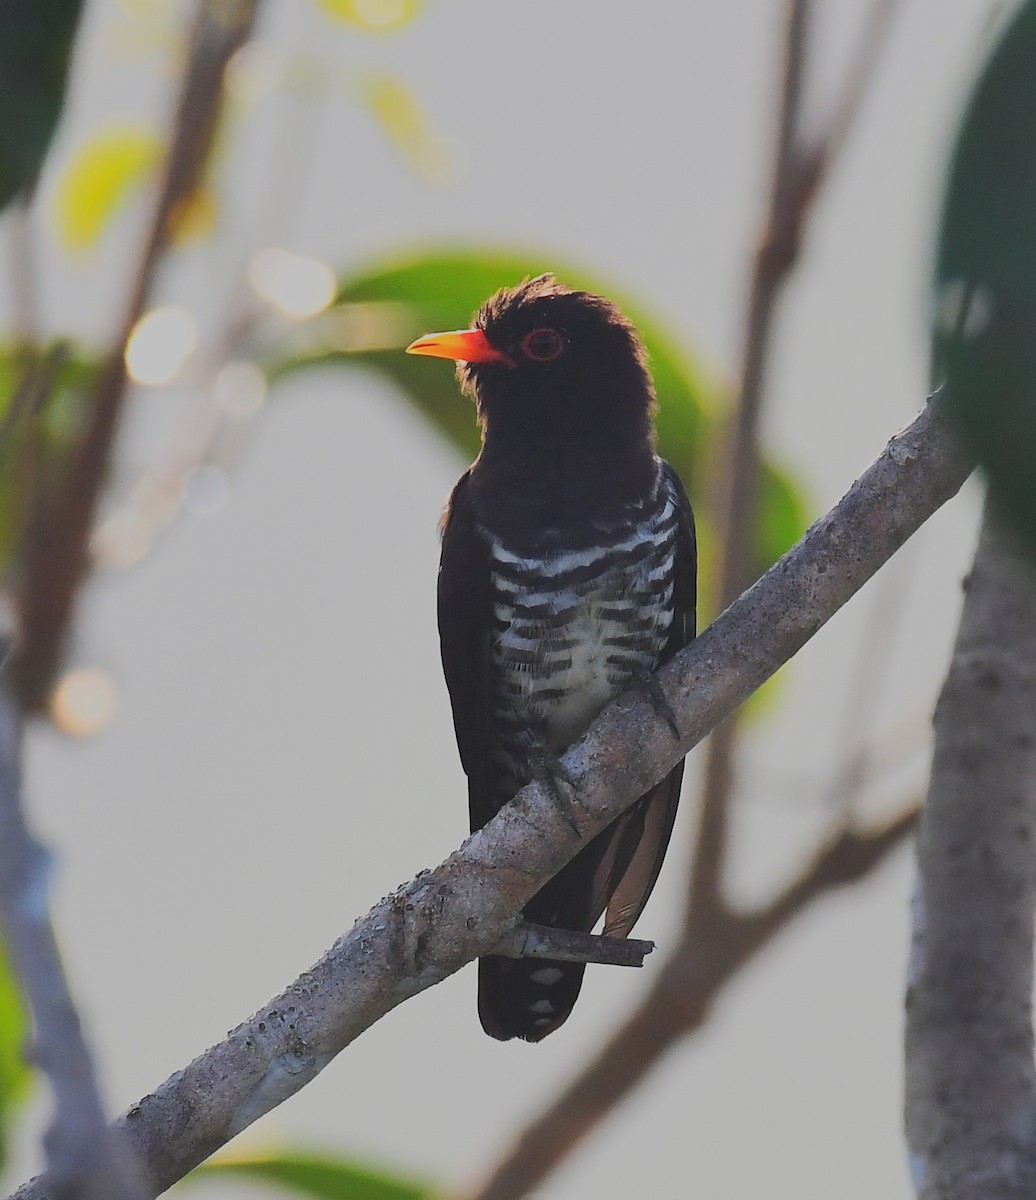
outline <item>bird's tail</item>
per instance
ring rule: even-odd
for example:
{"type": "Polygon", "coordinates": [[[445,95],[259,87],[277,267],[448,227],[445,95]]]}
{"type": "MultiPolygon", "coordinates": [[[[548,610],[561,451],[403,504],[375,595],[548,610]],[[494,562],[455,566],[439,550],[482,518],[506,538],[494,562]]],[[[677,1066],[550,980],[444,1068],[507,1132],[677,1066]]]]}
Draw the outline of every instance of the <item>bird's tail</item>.
{"type": "MultiPolygon", "coordinates": [[[[550,1034],[567,1020],[579,994],[586,965],[538,958],[516,959],[488,957],[479,961],[478,1010],[483,1027],[490,1036],[502,1040],[518,1038],[535,1043],[550,1034]]],[[[530,923],[568,930],[590,932],[603,910],[599,895],[610,895],[612,888],[602,887],[597,877],[602,868],[613,870],[615,826],[596,837],[528,902],[522,913],[530,923]]]]}
{"type": "MultiPolygon", "coordinates": [[[[594,839],[526,905],[523,916],[532,923],[589,933],[606,910],[605,935],[627,937],[650,895],[670,837],[678,803],[683,769],[682,763],[617,822],[594,839]]],[[[488,956],[479,961],[478,1008],[481,1022],[487,1034],[502,1041],[517,1038],[536,1043],[564,1024],[578,998],[586,964],[532,958],[519,960],[488,956]]]]}
{"type": "Polygon", "coordinates": [[[514,959],[487,956],[478,962],[478,1011],[483,1028],[487,1034],[500,1040],[516,1038],[535,1043],[550,1034],[567,1019],[578,997],[586,964],[564,963],[541,959],[514,959]]]}

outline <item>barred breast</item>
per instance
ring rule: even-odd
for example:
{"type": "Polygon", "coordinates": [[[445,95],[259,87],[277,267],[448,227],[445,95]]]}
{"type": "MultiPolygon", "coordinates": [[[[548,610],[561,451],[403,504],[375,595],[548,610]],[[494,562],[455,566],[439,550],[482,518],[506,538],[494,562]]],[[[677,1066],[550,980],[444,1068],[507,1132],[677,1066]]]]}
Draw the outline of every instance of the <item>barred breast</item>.
{"type": "Polygon", "coordinates": [[[639,674],[656,668],[672,623],[678,505],[662,472],[648,501],[623,511],[608,526],[598,525],[577,548],[545,548],[541,553],[518,554],[494,537],[491,543],[493,626],[490,642],[491,706],[499,764],[513,789],[528,781],[530,756],[540,752],[555,756],[579,737],[602,708],[639,674]]]}

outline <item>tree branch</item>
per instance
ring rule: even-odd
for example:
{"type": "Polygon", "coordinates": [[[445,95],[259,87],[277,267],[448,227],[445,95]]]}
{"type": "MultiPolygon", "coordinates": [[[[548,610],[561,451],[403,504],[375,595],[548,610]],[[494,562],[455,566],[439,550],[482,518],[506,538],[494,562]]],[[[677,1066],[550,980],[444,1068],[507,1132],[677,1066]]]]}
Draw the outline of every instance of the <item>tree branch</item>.
{"type": "Polygon", "coordinates": [[[989,501],[973,569],[967,582],[961,624],[951,666],[936,709],[933,769],[918,842],[919,873],[906,1032],[906,1127],[917,1191],[922,1200],[962,1200],[979,1195],[990,1200],[1021,1200],[1036,1195],[1036,1072],[1033,1061],[1032,1001],[1034,912],[1036,889],[1036,571],[998,521],[989,501]]]}
{"type": "Polygon", "coordinates": [[[828,166],[841,153],[870,85],[894,16],[899,6],[899,0],[873,0],[864,21],[853,59],[845,76],[843,89],[835,104],[823,138],[817,150],[828,166]]]}
{"type": "MultiPolygon", "coordinates": [[[[802,127],[801,103],[806,73],[811,0],[788,0],[768,210],[755,254],[749,290],[739,385],[722,472],[724,487],[720,505],[716,591],[720,609],[729,605],[751,580],[756,554],[755,537],[759,479],[758,435],[765,393],[765,378],[780,296],[801,255],[804,235],[824,183],[828,179],[865,95],[898,0],[873,0],[846,79],[823,134],[816,142],[808,141],[802,127]]],[[[725,865],[730,802],[734,787],[737,717],[718,726],[708,743],[685,921],[708,925],[722,905],[722,875],[725,865]]]]}
{"type": "MultiPolygon", "coordinates": [[[[724,453],[723,488],[719,508],[715,595],[720,609],[729,605],[751,581],[758,560],[754,536],[759,478],[758,430],[763,406],[765,373],[779,295],[798,257],[802,232],[816,189],[803,174],[813,159],[804,152],[800,135],[800,108],[810,8],[809,0],[788,0],[782,71],[769,205],[755,257],[749,292],[740,380],[724,453]]],[[[685,922],[704,920],[721,905],[722,873],[725,866],[731,795],[733,791],[737,720],[733,717],[716,728],[707,745],[698,821],[691,868],[685,922]]]]}
{"type": "Polygon", "coordinates": [[[49,1177],[54,1181],[54,1191],[88,1200],[134,1200],[145,1193],[124,1139],[107,1128],[93,1064],[84,1040],[78,1016],[63,973],[47,903],[50,856],[28,831],[23,814],[21,775],[21,720],[16,706],[6,689],[0,689],[0,927],[13,971],[20,982],[32,1014],[34,1029],[31,1056],[48,1077],[54,1098],[54,1118],[44,1140],[49,1177]]]}
{"type": "MultiPolygon", "coordinates": [[[[381,901],[315,965],[272,1002],[119,1118],[148,1175],[151,1194],[157,1195],[237,1133],[305,1085],[346,1045],[393,1007],[488,952],[517,924],[523,904],[593,836],[612,822],[806,642],[961,484],[969,471],[935,406],[931,403],[910,427],[898,435],[843,499],[790,552],[660,673],[659,680],[685,735],[677,742],[664,718],[635,690],[616,699],[562,758],[563,769],[577,786],[574,808],[580,838],[540,784],[531,784],[446,861],[381,901]]],[[[17,1200],[40,1200],[53,1195],[52,1182],[44,1176],[20,1188],[17,1200]]]]}

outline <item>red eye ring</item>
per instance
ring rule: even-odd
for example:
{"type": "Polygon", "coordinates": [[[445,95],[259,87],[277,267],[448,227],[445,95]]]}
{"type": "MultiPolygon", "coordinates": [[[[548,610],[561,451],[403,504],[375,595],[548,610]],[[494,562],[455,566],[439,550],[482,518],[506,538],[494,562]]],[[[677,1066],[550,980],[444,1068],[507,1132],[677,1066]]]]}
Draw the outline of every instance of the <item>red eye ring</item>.
{"type": "Polygon", "coordinates": [[[563,352],[565,348],[565,340],[557,330],[547,327],[542,327],[533,330],[524,336],[519,344],[525,356],[535,362],[548,362],[557,359],[563,352]]]}

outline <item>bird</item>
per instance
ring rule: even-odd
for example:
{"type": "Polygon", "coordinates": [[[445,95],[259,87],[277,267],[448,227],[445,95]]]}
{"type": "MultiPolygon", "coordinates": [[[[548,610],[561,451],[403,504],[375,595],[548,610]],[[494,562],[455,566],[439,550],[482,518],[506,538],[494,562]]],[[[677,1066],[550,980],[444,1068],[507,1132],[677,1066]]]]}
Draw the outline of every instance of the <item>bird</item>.
{"type": "MultiPolygon", "coordinates": [[[[441,655],[461,762],[467,778],[471,830],[482,828],[529,781],[540,778],[554,795],[564,795],[559,758],[612,699],[629,686],[642,686],[674,724],[653,673],[695,637],[696,551],[693,511],[679,476],[655,451],[655,393],[642,340],[617,306],[602,296],[568,287],[548,273],[496,291],[480,308],[470,329],[425,335],[406,348],[408,353],[455,360],[460,389],[475,400],[482,450],[452,491],[443,514],[437,600],[441,655]]],[[[526,922],[590,933],[603,915],[605,936],[627,937],[654,887],[676,818],[683,763],[591,841],[523,907],[526,922]]],[[[483,1028],[493,1039],[538,1042],[561,1026],[570,1014],[582,985],[585,963],[487,956],[479,960],[478,1011],[483,1028]]]]}

